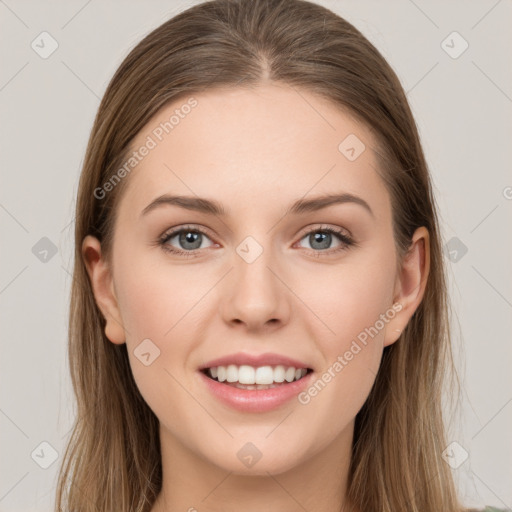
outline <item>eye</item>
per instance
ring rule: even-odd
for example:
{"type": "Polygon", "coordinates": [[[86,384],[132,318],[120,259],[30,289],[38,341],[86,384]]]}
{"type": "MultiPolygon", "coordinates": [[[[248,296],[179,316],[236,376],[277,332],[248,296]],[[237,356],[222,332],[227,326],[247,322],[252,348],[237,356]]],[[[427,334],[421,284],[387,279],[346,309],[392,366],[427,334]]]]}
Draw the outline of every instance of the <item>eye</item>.
{"type": "MultiPolygon", "coordinates": [[[[199,255],[200,249],[204,249],[219,244],[204,245],[208,241],[212,241],[206,232],[200,228],[192,226],[183,226],[178,229],[174,229],[163,234],[158,242],[165,251],[182,256],[189,257],[195,257],[199,255]]],[[[316,257],[323,253],[331,254],[346,250],[351,246],[356,245],[350,236],[344,232],[335,228],[322,226],[310,230],[300,239],[299,243],[306,239],[310,246],[309,248],[316,257]],[[332,248],[332,243],[337,241],[339,244],[332,248]]]]}
{"type": "Polygon", "coordinates": [[[168,232],[163,235],[159,242],[163,249],[172,253],[184,255],[188,257],[192,257],[197,255],[195,251],[206,247],[203,242],[210,240],[205,231],[198,228],[187,226],[168,232]]]}
{"type": "Polygon", "coordinates": [[[335,228],[329,227],[323,227],[319,228],[315,228],[308,231],[301,241],[306,239],[310,246],[309,248],[317,252],[328,252],[331,254],[340,251],[348,249],[350,246],[355,245],[353,239],[344,232],[335,228]],[[338,238],[338,245],[333,250],[327,251],[326,250],[330,249],[333,241],[336,241],[338,238]]]}

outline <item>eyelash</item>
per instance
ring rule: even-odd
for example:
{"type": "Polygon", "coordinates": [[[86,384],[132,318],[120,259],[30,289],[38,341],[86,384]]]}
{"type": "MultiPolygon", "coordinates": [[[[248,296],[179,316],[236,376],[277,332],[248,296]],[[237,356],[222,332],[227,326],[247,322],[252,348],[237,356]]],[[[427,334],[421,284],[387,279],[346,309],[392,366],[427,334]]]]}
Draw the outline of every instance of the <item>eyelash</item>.
{"type": "MultiPolygon", "coordinates": [[[[181,232],[190,232],[199,233],[210,238],[208,234],[202,229],[192,226],[184,226],[163,234],[158,241],[158,243],[164,251],[189,258],[199,256],[200,249],[196,249],[191,251],[186,251],[170,246],[167,242],[181,232]]],[[[321,233],[328,233],[336,235],[342,243],[340,246],[334,249],[322,250],[316,251],[312,249],[308,249],[308,253],[311,250],[316,257],[323,253],[330,255],[337,254],[338,252],[345,251],[351,247],[357,245],[351,237],[341,231],[331,227],[322,227],[318,228],[314,228],[303,234],[300,240],[301,240],[312,233],[320,232],[321,233]]]]}

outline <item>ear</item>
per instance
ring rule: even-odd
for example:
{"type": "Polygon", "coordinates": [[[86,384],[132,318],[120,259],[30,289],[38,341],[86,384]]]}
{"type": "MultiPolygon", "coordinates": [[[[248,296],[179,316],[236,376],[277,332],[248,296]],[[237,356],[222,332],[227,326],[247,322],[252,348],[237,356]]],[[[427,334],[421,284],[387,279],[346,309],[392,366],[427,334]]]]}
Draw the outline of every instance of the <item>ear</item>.
{"type": "Polygon", "coordinates": [[[395,280],[394,299],[394,310],[399,311],[391,321],[387,324],[384,342],[384,346],[390,345],[399,339],[402,332],[420,304],[423,298],[430,268],[430,243],[428,230],[424,227],[420,227],[415,231],[408,251],[405,255],[400,269],[395,280]]]}
{"type": "Polygon", "coordinates": [[[89,235],[84,238],[82,245],[82,255],[90,280],[96,302],[106,320],[105,331],[106,337],[112,342],[116,344],[123,344],[126,340],[124,327],[122,321],[114,288],[112,276],[109,268],[101,253],[101,245],[97,238],[89,235]]]}

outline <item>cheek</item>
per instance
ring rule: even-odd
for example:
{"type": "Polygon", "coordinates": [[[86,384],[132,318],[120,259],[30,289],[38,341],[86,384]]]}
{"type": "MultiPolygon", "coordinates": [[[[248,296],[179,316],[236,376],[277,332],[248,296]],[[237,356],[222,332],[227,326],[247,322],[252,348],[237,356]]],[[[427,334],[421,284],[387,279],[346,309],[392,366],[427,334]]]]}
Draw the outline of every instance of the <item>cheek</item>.
{"type": "MultiPolygon", "coordinates": [[[[354,257],[353,264],[339,265],[336,269],[332,268],[325,279],[318,280],[318,275],[309,278],[309,290],[316,290],[305,301],[324,323],[317,322],[314,334],[324,358],[324,367],[318,376],[321,382],[311,390],[311,406],[320,417],[330,411],[337,411],[337,419],[333,424],[356,414],[365,401],[377,374],[382,356],[384,337],[388,323],[396,314],[392,307],[392,298],[394,279],[394,259],[380,256],[375,252],[369,257],[361,258],[358,262],[354,257]]],[[[305,397],[305,403],[310,398],[305,397]]]]}
{"type": "Polygon", "coordinates": [[[120,261],[117,277],[119,281],[118,296],[123,322],[127,331],[127,338],[133,345],[140,338],[153,338],[158,345],[166,344],[180,328],[181,324],[187,322],[186,316],[195,308],[208,289],[204,279],[200,279],[198,272],[191,267],[187,269],[182,266],[173,266],[160,261],[156,262],[140,257],[136,265],[131,265],[129,261],[120,261]]]}
{"type": "Polygon", "coordinates": [[[121,314],[126,333],[126,343],[132,371],[137,387],[148,405],[159,418],[165,418],[170,410],[180,409],[182,416],[186,416],[190,407],[189,397],[182,389],[180,384],[186,381],[186,366],[187,359],[194,345],[194,335],[190,328],[190,320],[196,313],[196,307],[202,295],[206,292],[204,283],[194,282],[189,279],[194,271],[185,272],[179,268],[175,268],[139,257],[132,255],[129,259],[118,258],[116,277],[119,283],[116,287],[121,314]]]}
{"type": "MultiPolygon", "coordinates": [[[[311,311],[318,316],[316,336],[324,340],[329,348],[325,351],[332,355],[332,349],[341,350],[367,328],[373,325],[391,306],[394,282],[394,260],[390,257],[384,257],[384,251],[366,251],[347,259],[339,265],[304,272],[302,276],[297,282],[300,296],[311,311]]],[[[385,329],[379,329],[378,339],[382,339],[385,329]]]]}
{"type": "Polygon", "coordinates": [[[186,335],[186,329],[200,299],[205,292],[199,282],[191,282],[192,271],[186,273],[178,268],[171,269],[168,265],[152,262],[146,257],[132,253],[124,258],[120,250],[116,267],[116,291],[123,324],[126,334],[126,343],[134,376],[141,391],[148,399],[148,403],[152,403],[151,396],[162,391],[157,389],[160,385],[169,386],[172,379],[166,370],[180,379],[184,370],[183,366],[192,345],[186,335]],[[149,356],[142,357],[149,352],[149,356]],[[150,365],[143,364],[150,361],[150,365]]]}

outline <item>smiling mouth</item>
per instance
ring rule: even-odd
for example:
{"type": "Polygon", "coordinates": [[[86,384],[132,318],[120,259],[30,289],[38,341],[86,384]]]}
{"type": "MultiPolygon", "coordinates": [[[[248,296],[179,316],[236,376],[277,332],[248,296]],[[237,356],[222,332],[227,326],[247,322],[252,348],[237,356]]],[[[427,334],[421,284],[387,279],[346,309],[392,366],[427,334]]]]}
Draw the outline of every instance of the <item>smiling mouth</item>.
{"type": "Polygon", "coordinates": [[[256,390],[270,389],[283,386],[300,380],[313,371],[311,368],[298,368],[282,365],[254,367],[247,365],[230,365],[226,366],[220,366],[202,369],[201,372],[214,381],[239,389],[256,390]]]}

